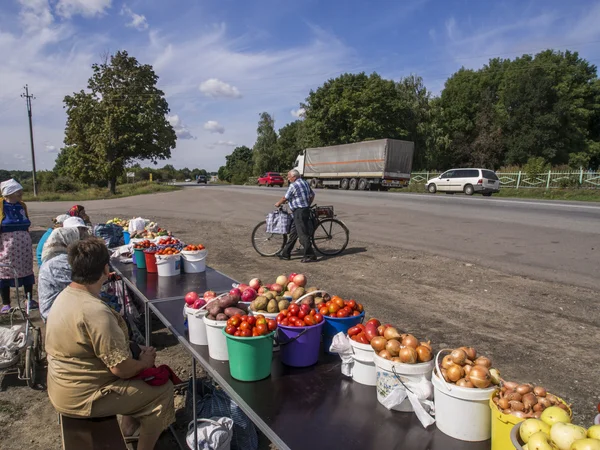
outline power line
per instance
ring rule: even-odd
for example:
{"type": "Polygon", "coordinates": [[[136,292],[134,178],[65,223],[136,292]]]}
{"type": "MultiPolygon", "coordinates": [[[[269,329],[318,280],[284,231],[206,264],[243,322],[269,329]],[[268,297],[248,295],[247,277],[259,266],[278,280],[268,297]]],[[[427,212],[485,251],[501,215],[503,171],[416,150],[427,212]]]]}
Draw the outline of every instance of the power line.
{"type": "Polygon", "coordinates": [[[30,136],[31,152],[32,160],[33,190],[34,196],[37,196],[36,170],[35,160],[34,143],[32,121],[32,109],[31,100],[36,98],[31,94],[29,94],[28,85],[24,85],[25,93],[21,94],[21,97],[26,99],[27,109],[28,115],[30,136]]]}

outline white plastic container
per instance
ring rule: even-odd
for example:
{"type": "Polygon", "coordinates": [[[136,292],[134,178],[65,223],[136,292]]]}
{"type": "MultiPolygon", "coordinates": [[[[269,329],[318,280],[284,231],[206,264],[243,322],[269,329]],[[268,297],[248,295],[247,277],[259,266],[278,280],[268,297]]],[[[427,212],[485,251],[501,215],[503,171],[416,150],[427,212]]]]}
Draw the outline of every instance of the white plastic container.
{"type": "Polygon", "coordinates": [[[226,321],[219,321],[211,320],[204,316],[203,319],[206,329],[207,341],[209,349],[209,354],[212,359],[223,361],[228,361],[229,359],[226,338],[222,331],[220,331],[226,327],[226,321]]]}
{"type": "Polygon", "coordinates": [[[489,405],[489,401],[497,387],[493,386],[485,389],[463,388],[446,382],[433,373],[432,381],[434,388],[434,397],[436,416],[436,424],[438,429],[445,434],[455,439],[474,442],[483,441],[491,439],[491,417],[489,405]]]}
{"type": "Polygon", "coordinates": [[[370,344],[363,344],[350,339],[350,343],[353,349],[354,354],[353,358],[354,362],[352,369],[352,375],[353,381],[369,386],[377,386],[377,372],[374,360],[375,352],[370,344]]]}
{"type": "Polygon", "coordinates": [[[155,255],[156,261],[158,276],[162,276],[166,277],[179,275],[181,272],[181,260],[180,255],[155,255]]]}
{"type": "Polygon", "coordinates": [[[188,322],[189,341],[193,344],[200,345],[208,345],[207,335],[206,330],[206,326],[203,320],[204,316],[208,313],[205,309],[203,310],[195,309],[185,306],[185,312],[187,316],[188,322]]]}
{"type": "MultiPolygon", "coordinates": [[[[377,397],[379,402],[383,404],[383,399],[387,397],[392,390],[399,386],[403,387],[397,377],[398,376],[402,382],[417,381],[423,377],[431,382],[433,368],[435,364],[433,360],[428,362],[415,364],[407,364],[391,361],[374,354],[374,358],[377,374],[377,397]]],[[[408,398],[391,410],[406,412],[410,412],[414,411],[413,407],[408,398]]]]}
{"type": "Polygon", "coordinates": [[[185,250],[181,252],[183,264],[183,271],[186,273],[198,273],[205,272],[206,268],[206,258],[208,253],[206,249],[202,250],[196,251],[185,251],[185,250]]]}

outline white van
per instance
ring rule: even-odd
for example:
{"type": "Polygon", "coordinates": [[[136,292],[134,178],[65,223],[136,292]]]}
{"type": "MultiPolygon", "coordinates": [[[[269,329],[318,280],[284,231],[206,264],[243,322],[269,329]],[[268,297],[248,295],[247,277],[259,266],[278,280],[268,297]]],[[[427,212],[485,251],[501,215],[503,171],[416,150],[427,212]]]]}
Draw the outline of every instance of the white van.
{"type": "Polygon", "coordinates": [[[452,169],[445,172],[438,177],[428,180],[426,184],[427,191],[431,193],[436,193],[437,191],[450,193],[459,192],[463,192],[467,195],[472,195],[475,193],[480,193],[485,196],[489,196],[500,191],[500,183],[498,178],[494,171],[484,169],[470,168],[462,168],[460,169],[452,169]]]}

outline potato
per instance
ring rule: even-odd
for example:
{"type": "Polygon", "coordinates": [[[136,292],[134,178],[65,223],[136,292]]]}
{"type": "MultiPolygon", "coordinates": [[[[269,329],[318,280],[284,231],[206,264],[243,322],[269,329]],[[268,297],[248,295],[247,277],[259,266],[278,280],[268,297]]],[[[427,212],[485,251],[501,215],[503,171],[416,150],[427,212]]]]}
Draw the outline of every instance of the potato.
{"type": "Polygon", "coordinates": [[[228,316],[229,317],[233,317],[234,315],[239,314],[240,316],[245,315],[245,313],[242,309],[235,307],[229,307],[224,310],[224,314],[228,316]]]}
{"type": "Polygon", "coordinates": [[[315,306],[321,305],[321,304],[325,303],[324,299],[321,297],[316,297],[315,300],[315,306]]]}
{"type": "Polygon", "coordinates": [[[225,314],[223,313],[220,313],[216,316],[216,320],[219,321],[226,321],[230,318],[225,314]]]}
{"type": "Polygon", "coordinates": [[[246,304],[240,302],[239,304],[238,302],[237,308],[241,309],[244,313],[245,315],[248,311],[249,306],[246,304]]]}
{"type": "Polygon", "coordinates": [[[276,300],[274,299],[273,299],[269,301],[267,306],[267,310],[269,313],[273,313],[278,312],[278,305],[276,300]]]}
{"type": "Polygon", "coordinates": [[[310,287],[305,291],[308,293],[313,292],[318,290],[318,288],[314,287],[310,287]]]}
{"type": "Polygon", "coordinates": [[[209,303],[206,309],[210,315],[215,316],[219,315],[218,314],[223,312],[222,308],[219,306],[218,301],[214,301],[210,303],[209,303]]]}
{"type": "Polygon", "coordinates": [[[259,296],[254,300],[255,306],[255,310],[266,310],[268,305],[269,301],[265,296],[259,296]]]}
{"type": "Polygon", "coordinates": [[[297,287],[292,293],[292,298],[293,300],[297,300],[301,297],[305,295],[305,289],[302,287],[297,287]]]}
{"type": "Polygon", "coordinates": [[[278,302],[278,307],[279,311],[282,311],[289,308],[290,303],[288,300],[282,299],[278,302]]]}
{"type": "Polygon", "coordinates": [[[228,295],[225,295],[218,300],[219,306],[224,309],[230,307],[232,307],[237,306],[238,300],[235,299],[228,295]]]}
{"type": "Polygon", "coordinates": [[[216,320],[216,317],[215,316],[211,314],[207,314],[206,317],[207,319],[212,320],[216,320]]]}
{"type": "Polygon", "coordinates": [[[271,292],[266,292],[266,293],[262,295],[267,298],[269,300],[273,299],[274,297],[275,299],[275,295],[271,292]]]}
{"type": "Polygon", "coordinates": [[[309,296],[303,299],[302,299],[300,303],[302,304],[306,304],[310,306],[311,308],[314,307],[314,298],[313,296],[309,296]]]}

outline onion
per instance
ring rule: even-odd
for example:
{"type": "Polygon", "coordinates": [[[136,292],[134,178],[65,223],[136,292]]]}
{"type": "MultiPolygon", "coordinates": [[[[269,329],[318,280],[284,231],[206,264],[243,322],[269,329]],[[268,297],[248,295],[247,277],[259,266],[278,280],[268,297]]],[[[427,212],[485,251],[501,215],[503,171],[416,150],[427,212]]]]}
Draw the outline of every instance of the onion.
{"type": "Polygon", "coordinates": [[[413,364],[417,362],[418,356],[417,351],[412,347],[404,347],[399,350],[399,357],[402,363],[413,364]]]}
{"type": "Polygon", "coordinates": [[[555,404],[560,403],[557,397],[552,394],[547,393],[546,397],[550,402],[553,405],[557,405],[555,404]]]}
{"type": "Polygon", "coordinates": [[[516,389],[516,391],[522,395],[529,393],[533,390],[532,389],[529,385],[525,384],[520,384],[516,389]]]}
{"type": "Polygon", "coordinates": [[[522,400],[522,396],[518,392],[514,391],[507,394],[506,397],[509,401],[520,401],[522,400]]]}
{"type": "Polygon", "coordinates": [[[399,354],[399,352],[401,348],[401,346],[400,342],[394,339],[387,341],[385,348],[390,354],[392,357],[400,355],[399,354]]]}
{"type": "Polygon", "coordinates": [[[512,410],[509,408],[506,409],[502,411],[503,413],[508,415],[512,414],[512,410]]]}
{"type": "Polygon", "coordinates": [[[454,364],[451,359],[450,355],[445,355],[442,361],[442,368],[447,369],[454,364]]]}
{"type": "Polygon", "coordinates": [[[492,369],[489,369],[490,374],[492,383],[496,385],[499,385],[501,382],[500,372],[496,369],[494,368],[490,368],[492,369]]]}
{"type": "Polygon", "coordinates": [[[421,342],[420,341],[420,346],[423,346],[429,348],[432,352],[432,347],[430,341],[424,342],[425,341],[421,342]]]}
{"type": "Polygon", "coordinates": [[[509,414],[511,414],[519,418],[526,418],[526,414],[521,411],[513,411],[509,414]]]}
{"type": "Polygon", "coordinates": [[[536,386],[533,391],[536,396],[539,397],[545,397],[547,393],[546,389],[540,386],[536,386]]]}
{"type": "Polygon", "coordinates": [[[456,364],[460,365],[461,366],[465,364],[467,357],[466,353],[464,350],[460,349],[456,349],[451,352],[450,356],[452,361],[456,364]]]}
{"type": "Polygon", "coordinates": [[[385,337],[377,336],[373,338],[372,339],[370,343],[373,349],[377,352],[379,352],[386,348],[387,340],[385,337]]]}
{"type": "Polygon", "coordinates": [[[452,366],[447,369],[447,375],[449,380],[453,382],[456,382],[461,379],[464,375],[464,371],[462,367],[456,364],[453,364],[452,366]]]}
{"type": "Polygon", "coordinates": [[[476,359],[476,350],[472,347],[459,347],[466,353],[468,360],[469,358],[472,362],[473,361],[476,359]]]}
{"type": "Polygon", "coordinates": [[[387,360],[391,360],[392,358],[391,354],[387,350],[383,349],[378,353],[378,357],[379,356],[387,360]]]}
{"type": "Polygon", "coordinates": [[[402,340],[402,346],[407,347],[411,347],[415,349],[419,346],[419,342],[413,335],[407,334],[402,340]]]}
{"type": "Polygon", "coordinates": [[[568,406],[561,402],[560,402],[555,406],[557,406],[562,409],[570,413],[571,412],[568,406]]]}
{"type": "Polygon", "coordinates": [[[431,360],[433,356],[430,348],[422,345],[419,345],[416,349],[416,351],[418,355],[418,361],[421,362],[426,362],[431,360]]]}
{"type": "Polygon", "coordinates": [[[450,382],[450,381],[447,374],[447,369],[443,368],[442,367],[441,372],[443,377],[446,382],[450,382]]]}
{"type": "Polygon", "coordinates": [[[503,399],[499,399],[498,404],[499,408],[504,409],[502,410],[507,409],[510,407],[509,400],[505,398],[501,398],[503,399]]]}
{"type": "Polygon", "coordinates": [[[545,397],[542,397],[537,399],[539,405],[543,405],[542,406],[544,409],[551,406],[552,405],[549,399],[545,397]]]}
{"type": "Polygon", "coordinates": [[[388,340],[395,339],[399,341],[401,337],[397,329],[393,327],[389,327],[384,330],[383,336],[388,340]]]}
{"type": "Polygon", "coordinates": [[[498,396],[493,396],[495,397],[492,397],[493,402],[497,405],[498,405],[499,401],[500,400],[498,396]]]}
{"type": "Polygon", "coordinates": [[[491,379],[489,371],[486,367],[478,365],[474,365],[469,374],[470,381],[474,384],[474,386],[481,389],[489,387],[491,383],[491,379]]]}
{"type": "Polygon", "coordinates": [[[402,363],[403,362],[400,357],[393,357],[391,360],[394,362],[402,363]]]}
{"type": "Polygon", "coordinates": [[[464,366],[465,374],[468,376],[472,368],[472,366],[470,365],[466,365],[464,366]]]}
{"type": "Polygon", "coordinates": [[[510,391],[515,390],[518,385],[518,383],[509,381],[505,381],[503,384],[504,387],[506,387],[506,389],[510,391]]]}
{"type": "Polygon", "coordinates": [[[533,411],[536,412],[540,411],[539,412],[543,411],[544,408],[542,404],[540,403],[536,403],[533,407],[533,411]]]}
{"type": "Polygon", "coordinates": [[[532,393],[528,393],[524,395],[523,394],[522,401],[526,409],[529,409],[538,403],[536,396],[532,393]]]}
{"type": "Polygon", "coordinates": [[[509,404],[510,404],[510,408],[514,411],[523,411],[524,409],[524,405],[522,402],[516,401],[510,401],[509,404]]]}
{"type": "Polygon", "coordinates": [[[466,380],[465,378],[460,378],[456,383],[457,386],[467,388],[474,388],[474,386],[471,382],[466,380]]]}
{"type": "Polygon", "coordinates": [[[492,365],[492,363],[490,359],[484,356],[480,356],[474,361],[474,365],[478,365],[483,366],[489,369],[492,365]]]}

